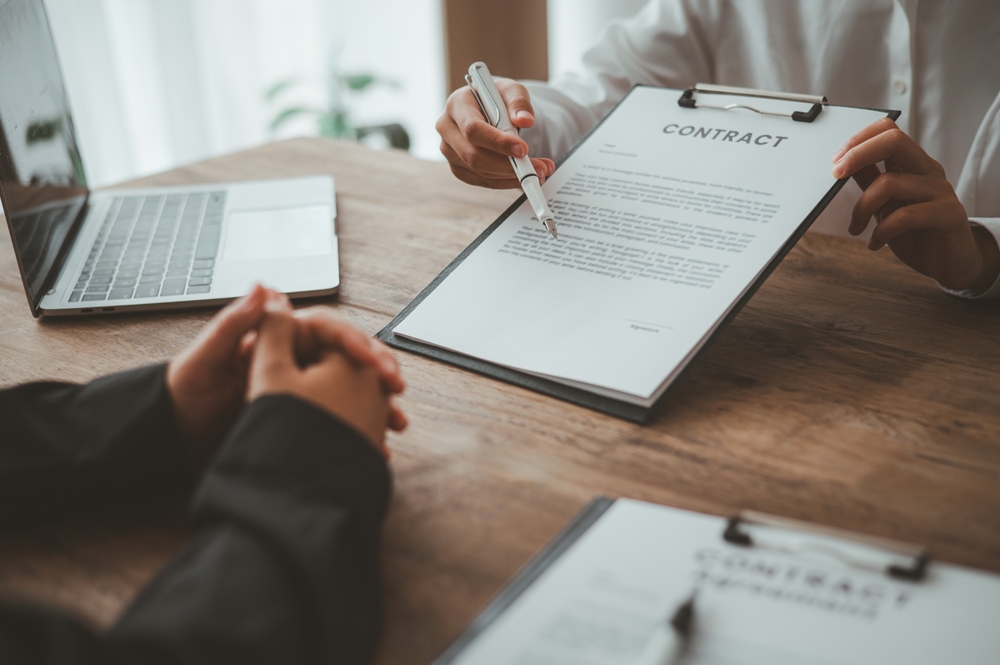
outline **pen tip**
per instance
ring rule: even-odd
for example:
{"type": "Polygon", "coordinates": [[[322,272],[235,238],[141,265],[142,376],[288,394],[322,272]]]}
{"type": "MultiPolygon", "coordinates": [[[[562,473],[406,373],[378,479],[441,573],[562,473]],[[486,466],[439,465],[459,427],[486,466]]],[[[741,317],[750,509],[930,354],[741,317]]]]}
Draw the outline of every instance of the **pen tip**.
{"type": "Polygon", "coordinates": [[[554,239],[558,239],[557,229],[555,223],[553,219],[549,218],[544,220],[543,224],[545,228],[549,231],[554,239]]]}

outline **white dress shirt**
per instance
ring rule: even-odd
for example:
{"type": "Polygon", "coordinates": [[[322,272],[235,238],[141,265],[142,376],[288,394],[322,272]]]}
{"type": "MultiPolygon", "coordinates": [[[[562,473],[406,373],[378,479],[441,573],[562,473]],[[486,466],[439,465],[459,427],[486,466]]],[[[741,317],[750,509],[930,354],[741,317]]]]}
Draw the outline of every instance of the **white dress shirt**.
{"type": "MultiPolygon", "coordinates": [[[[521,132],[533,156],[559,158],[622,99],[635,83],[681,88],[704,82],[827,96],[833,104],[902,110],[897,124],[943,166],[971,220],[982,225],[1000,240],[1000,1],[984,0],[651,0],[635,17],[610,25],[599,43],[583,56],[583,71],[542,83],[526,82],[537,117],[536,127],[521,132]]],[[[853,182],[840,193],[812,228],[844,235],[860,190],[853,182]]],[[[999,280],[982,297],[1000,297],[999,280]]]]}

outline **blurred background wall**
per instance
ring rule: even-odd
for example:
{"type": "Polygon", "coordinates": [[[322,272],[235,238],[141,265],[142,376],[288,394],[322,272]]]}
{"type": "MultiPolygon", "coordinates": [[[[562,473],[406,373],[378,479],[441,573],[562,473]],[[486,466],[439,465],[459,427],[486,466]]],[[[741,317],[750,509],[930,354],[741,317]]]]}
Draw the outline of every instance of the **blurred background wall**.
{"type": "Polygon", "coordinates": [[[314,117],[294,114],[274,132],[269,126],[280,111],[296,108],[328,109],[336,92],[329,83],[331,72],[372,75],[393,85],[374,84],[358,92],[343,92],[354,124],[401,123],[409,133],[413,155],[439,160],[435,122],[451,89],[474,59],[485,59],[497,74],[540,79],[570,68],[611,19],[635,12],[643,0],[266,0],[45,0],[51,19],[92,187],[101,186],[288,136],[318,133],[314,117]],[[272,100],[264,98],[267,91],[282,81],[295,81],[272,100]]]}
{"type": "Polygon", "coordinates": [[[633,15],[645,4],[647,0],[548,0],[547,4],[549,29],[548,36],[549,78],[575,68],[583,52],[599,39],[605,27],[616,20],[633,15]]]}

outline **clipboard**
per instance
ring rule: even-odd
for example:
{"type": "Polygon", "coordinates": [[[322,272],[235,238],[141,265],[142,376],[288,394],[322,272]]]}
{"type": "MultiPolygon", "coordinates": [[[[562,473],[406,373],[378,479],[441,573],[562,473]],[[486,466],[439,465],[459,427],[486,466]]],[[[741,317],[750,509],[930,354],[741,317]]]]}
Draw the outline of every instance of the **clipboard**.
{"type": "MultiPolygon", "coordinates": [[[[851,567],[878,573],[907,584],[918,585],[926,579],[930,558],[928,551],[920,546],[751,511],[743,511],[725,520],[718,532],[718,541],[746,548],[760,547],[780,551],[784,554],[805,553],[791,550],[773,538],[755,538],[747,532],[748,528],[781,530],[795,532],[809,538],[835,539],[844,543],[869,549],[876,555],[875,562],[881,556],[887,563],[883,568],[871,568],[870,562],[853,560],[848,552],[841,553],[827,544],[817,544],[813,550],[851,567]]],[[[617,500],[597,495],[544,549],[524,566],[515,576],[489,603],[449,647],[434,661],[432,665],[451,665],[462,658],[465,651],[493,625],[548,570],[604,516],[617,500]]]]}
{"type": "MultiPolygon", "coordinates": [[[[647,424],[676,386],[702,354],[728,326],[846,183],[846,178],[835,183],[790,236],[708,337],[703,345],[654,403],[648,407],[619,400],[436,346],[395,335],[395,328],[527,200],[523,194],[467,247],[391,321],[377,334],[377,338],[393,348],[412,352],[496,379],[638,424],[647,424]]],[[[777,93],[769,91],[699,83],[685,90],[677,101],[678,106],[689,109],[708,108],[728,110],[738,108],[752,111],[759,114],[785,116],[792,122],[810,123],[829,105],[826,98],[808,95],[777,93]],[[751,105],[754,98],[807,103],[812,105],[808,111],[777,113],[762,110],[751,105]],[[709,96],[715,94],[745,96],[748,102],[723,106],[700,100],[702,96],[709,96]]],[[[626,99],[628,94],[557,163],[557,168],[578,150],[626,99]]],[[[883,109],[866,109],[882,113],[894,121],[902,112],[883,109]]],[[[652,86],[635,85],[629,94],[639,88],[652,86]]]]}

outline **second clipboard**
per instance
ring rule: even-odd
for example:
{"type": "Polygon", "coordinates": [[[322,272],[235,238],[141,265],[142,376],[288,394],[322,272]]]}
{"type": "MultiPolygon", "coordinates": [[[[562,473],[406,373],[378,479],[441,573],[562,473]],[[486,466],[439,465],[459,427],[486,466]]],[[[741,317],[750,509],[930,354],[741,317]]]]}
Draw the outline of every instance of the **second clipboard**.
{"type": "Polygon", "coordinates": [[[661,623],[677,614],[678,606],[694,595],[682,663],[772,664],[785,663],[883,665],[992,664],[1000,650],[1000,635],[993,624],[1000,611],[1000,576],[939,563],[932,564],[924,547],[749,511],[728,519],[631,500],[597,497],[507,584],[433,665],[496,665],[527,662],[613,664],[638,662],[655,640],[661,623]]]}

